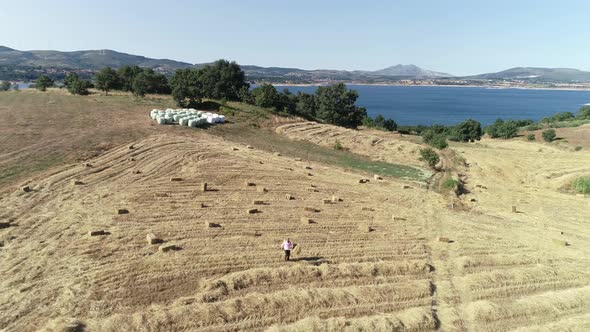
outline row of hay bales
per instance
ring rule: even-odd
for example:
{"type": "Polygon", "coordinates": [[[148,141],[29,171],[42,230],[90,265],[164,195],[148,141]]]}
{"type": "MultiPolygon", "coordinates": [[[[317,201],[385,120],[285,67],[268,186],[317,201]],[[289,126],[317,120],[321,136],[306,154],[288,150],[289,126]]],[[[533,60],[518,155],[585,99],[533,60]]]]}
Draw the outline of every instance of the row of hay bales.
{"type": "Polygon", "coordinates": [[[194,109],[169,109],[164,110],[154,109],[150,112],[150,117],[159,124],[177,124],[192,127],[199,127],[208,124],[225,123],[225,116],[214,113],[202,111],[198,111],[194,109]]]}

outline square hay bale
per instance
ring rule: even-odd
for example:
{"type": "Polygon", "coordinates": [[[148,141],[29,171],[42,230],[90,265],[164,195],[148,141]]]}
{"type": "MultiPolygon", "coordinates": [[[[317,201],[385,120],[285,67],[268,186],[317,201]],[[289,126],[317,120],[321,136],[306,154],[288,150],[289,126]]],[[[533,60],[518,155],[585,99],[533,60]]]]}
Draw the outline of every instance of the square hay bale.
{"type": "Polygon", "coordinates": [[[92,164],[87,162],[86,162],[81,165],[84,167],[91,168],[92,166],[92,164]]]}
{"type": "Polygon", "coordinates": [[[257,187],[257,191],[263,193],[267,192],[268,190],[264,187],[257,187]]]}
{"type": "Polygon", "coordinates": [[[208,228],[221,228],[222,226],[222,225],[217,223],[211,222],[205,222],[205,226],[208,228]]]}
{"type": "Polygon", "coordinates": [[[361,211],[374,211],[374,209],[369,207],[363,207],[362,206],[361,211]]]}
{"type": "Polygon", "coordinates": [[[72,183],[74,185],[84,185],[84,182],[83,182],[79,180],[73,180],[72,183]]]}
{"type": "Polygon", "coordinates": [[[27,193],[32,191],[30,187],[28,186],[24,186],[20,189],[24,192],[27,193]]]}
{"type": "Polygon", "coordinates": [[[154,193],[154,197],[157,198],[162,198],[170,196],[166,193],[154,193]]]}
{"type": "Polygon", "coordinates": [[[8,222],[0,222],[0,229],[2,229],[10,227],[10,223],[8,222]]]}
{"type": "Polygon", "coordinates": [[[395,221],[405,221],[406,219],[406,218],[398,216],[392,215],[392,220],[395,221]]]}
{"type": "Polygon", "coordinates": [[[130,145],[129,144],[128,149],[133,149],[136,147],[134,145],[130,145]]]}
{"type": "Polygon", "coordinates": [[[560,246],[570,246],[570,243],[564,240],[556,239],[552,239],[553,244],[560,246]]]}
{"type": "Polygon", "coordinates": [[[255,205],[264,205],[264,201],[262,200],[253,200],[252,204],[255,205]]]}
{"type": "Polygon", "coordinates": [[[305,169],[310,170],[312,170],[312,167],[310,166],[305,166],[305,169]]]}
{"type": "Polygon", "coordinates": [[[384,179],[380,176],[376,174],[374,176],[374,180],[382,180],[384,179]]]}
{"type": "Polygon", "coordinates": [[[336,203],[340,201],[340,200],[337,196],[333,195],[331,199],[332,203],[336,203]]]}
{"type": "Polygon", "coordinates": [[[275,156],[280,156],[278,157],[282,156],[282,154],[278,152],[277,153],[276,151],[275,156]]]}
{"type": "Polygon", "coordinates": [[[201,184],[201,190],[204,192],[208,191],[208,184],[205,182],[201,184]]]}
{"type": "Polygon", "coordinates": [[[106,235],[106,232],[103,230],[96,230],[92,231],[89,231],[88,234],[90,236],[99,236],[106,235]]]}
{"type": "Polygon", "coordinates": [[[248,148],[246,149],[252,149],[254,148],[250,145],[245,146],[248,148]]]}
{"type": "Polygon", "coordinates": [[[172,182],[177,182],[182,181],[182,178],[180,177],[171,177],[170,180],[172,182]]]}
{"type": "Polygon", "coordinates": [[[411,186],[407,185],[403,184],[405,185],[402,185],[402,189],[411,189],[411,186]]]}
{"type": "Polygon", "coordinates": [[[290,194],[286,194],[285,197],[287,200],[293,200],[295,199],[294,196],[293,196],[290,194]]]}
{"type": "Polygon", "coordinates": [[[259,210],[255,208],[251,208],[253,209],[248,209],[247,212],[249,214],[255,214],[259,212],[259,210]]]}
{"type": "Polygon", "coordinates": [[[319,192],[319,190],[314,187],[309,187],[305,189],[309,192],[319,192]]]}
{"type": "Polygon", "coordinates": [[[444,237],[440,236],[437,239],[437,241],[445,243],[449,243],[450,241],[448,237],[444,237]]]}
{"type": "Polygon", "coordinates": [[[141,174],[141,171],[139,170],[133,170],[132,174],[138,175],[136,174],[141,174]]]}
{"type": "Polygon", "coordinates": [[[245,185],[246,187],[255,186],[255,183],[254,182],[246,181],[245,180],[245,185]]]}
{"type": "Polygon", "coordinates": [[[313,174],[311,173],[307,173],[307,176],[313,176],[313,174]]]}
{"type": "Polygon", "coordinates": [[[178,248],[176,245],[172,244],[165,244],[160,246],[159,245],[158,251],[164,253],[166,252],[178,250],[178,248]]]}
{"type": "Polygon", "coordinates": [[[358,226],[358,229],[362,232],[371,232],[375,231],[375,228],[373,226],[364,224],[364,225],[362,224],[358,226]]]}
{"type": "Polygon", "coordinates": [[[236,147],[232,147],[232,151],[237,151],[240,150],[236,147]]]}
{"type": "Polygon", "coordinates": [[[158,238],[155,234],[151,233],[148,233],[146,236],[147,243],[150,245],[161,243],[163,242],[162,240],[158,238]]]}
{"type": "Polygon", "coordinates": [[[370,182],[368,181],[370,180],[364,178],[362,179],[361,179],[357,182],[361,184],[362,184],[370,182]]]}
{"type": "Polygon", "coordinates": [[[302,224],[315,224],[317,223],[313,220],[305,217],[302,217],[300,220],[302,224]]]}
{"type": "Polygon", "coordinates": [[[302,158],[295,158],[295,161],[302,161],[302,158]]]}
{"type": "Polygon", "coordinates": [[[133,157],[131,157],[127,160],[131,161],[135,161],[135,158],[133,157]]]}
{"type": "Polygon", "coordinates": [[[319,212],[319,210],[312,207],[304,207],[304,211],[306,212],[310,212],[315,213],[319,212]]]}
{"type": "Polygon", "coordinates": [[[118,209],[117,212],[119,215],[125,214],[128,214],[129,212],[129,210],[124,208],[123,209],[118,209]]]}
{"type": "Polygon", "coordinates": [[[518,211],[517,212],[517,207],[516,206],[512,206],[511,208],[511,212],[513,213],[517,213],[518,211]]]}
{"type": "Polygon", "coordinates": [[[331,204],[334,202],[330,199],[323,199],[322,202],[322,204],[331,204]]]}

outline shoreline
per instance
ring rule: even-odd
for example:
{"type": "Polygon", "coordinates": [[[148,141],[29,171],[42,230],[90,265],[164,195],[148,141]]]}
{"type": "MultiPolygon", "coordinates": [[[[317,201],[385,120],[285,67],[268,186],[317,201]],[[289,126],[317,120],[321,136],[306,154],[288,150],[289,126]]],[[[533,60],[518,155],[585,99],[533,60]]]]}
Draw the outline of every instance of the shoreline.
{"type": "MultiPolygon", "coordinates": [[[[565,87],[538,87],[530,86],[532,87],[510,86],[496,86],[474,85],[447,85],[433,84],[429,85],[417,84],[398,84],[376,83],[364,83],[342,82],[346,85],[355,86],[388,86],[411,87],[428,87],[463,88],[482,88],[492,90],[505,90],[510,89],[529,90],[574,91],[590,91],[590,86],[581,88],[565,87]]],[[[272,84],[273,86],[282,87],[287,87],[291,86],[296,87],[313,87],[326,86],[335,83],[312,83],[290,84],[279,83],[281,84],[272,84]]],[[[263,83],[253,83],[259,85],[263,83]]]]}

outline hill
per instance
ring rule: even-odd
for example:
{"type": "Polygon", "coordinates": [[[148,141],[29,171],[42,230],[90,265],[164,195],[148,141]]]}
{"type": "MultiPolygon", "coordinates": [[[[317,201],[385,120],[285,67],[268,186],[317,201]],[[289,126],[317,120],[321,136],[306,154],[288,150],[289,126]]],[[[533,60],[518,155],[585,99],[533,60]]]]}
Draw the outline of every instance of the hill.
{"type": "Polygon", "coordinates": [[[527,67],[517,67],[498,72],[489,73],[465,77],[470,79],[515,80],[521,80],[535,82],[590,82],[590,72],[582,71],[577,69],[567,68],[549,68],[527,67]]]}
{"type": "Polygon", "coordinates": [[[399,65],[388,67],[380,70],[369,72],[373,75],[390,76],[402,76],[420,78],[431,78],[450,77],[454,77],[451,74],[433,71],[421,68],[417,66],[412,64],[406,65],[399,64],[399,65]]]}
{"type": "Polygon", "coordinates": [[[365,330],[408,331],[586,331],[590,325],[590,243],[588,198],[570,194],[563,188],[572,178],[589,172],[590,154],[574,152],[549,143],[484,139],[479,143],[452,143],[447,152],[456,154],[446,167],[459,167],[465,194],[437,193],[419,182],[392,176],[373,177],[372,173],[397,161],[417,167],[424,166],[413,151],[421,145],[402,141],[407,136],[386,132],[370,134],[274,116],[267,110],[230,102],[220,108],[228,117],[228,124],[203,129],[154,125],[148,115],[149,109],[173,106],[170,97],[138,99],[126,94],[75,96],[53,89],[46,93],[30,90],[0,93],[0,110],[0,176],[20,172],[17,183],[30,188],[27,192],[7,182],[0,183],[0,327],[8,331],[264,331],[360,331],[365,330]],[[380,161],[378,169],[368,171],[334,163],[335,157],[354,158],[357,150],[380,161]],[[290,262],[283,262],[279,244],[288,236],[298,245],[290,262]],[[336,136],[350,152],[327,148],[336,136]],[[153,234],[161,241],[147,242],[147,234],[153,234]],[[202,191],[202,182],[207,182],[209,190],[202,191]],[[159,251],[160,244],[172,250],[159,251]]]}
{"type": "Polygon", "coordinates": [[[77,69],[96,70],[107,66],[116,68],[126,65],[137,65],[141,67],[147,67],[166,72],[171,72],[177,69],[191,67],[191,64],[167,59],[155,59],[109,50],[90,50],[66,52],[47,50],[43,50],[21,51],[2,46],[0,46],[0,66],[21,67],[31,67],[59,69],[77,69]]]}

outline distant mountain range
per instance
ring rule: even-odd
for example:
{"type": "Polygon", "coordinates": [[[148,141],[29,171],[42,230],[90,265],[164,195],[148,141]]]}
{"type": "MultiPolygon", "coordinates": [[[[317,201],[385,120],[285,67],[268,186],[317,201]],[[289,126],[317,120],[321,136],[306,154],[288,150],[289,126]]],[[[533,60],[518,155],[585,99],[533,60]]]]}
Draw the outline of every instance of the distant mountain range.
{"type": "MultiPolygon", "coordinates": [[[[462,77],[456,77],[450,74],[424,69],[414,65],[404,65],[400,64],[375,71],[364,71],[328,70],[324,69],[312,70],[307,70],[295,68],[267,67],[248,65],[241,65],[248,79],[253,82],[288,83],[327,83],[336,82],[359,83],[388,83],[404,80],[435,80],[439,83],[447,81],[483,81],[516,80],[531,82],[590,82],[590,72],[586,72],[575,69],[561,68],[540,68],[518,67],[495,73],[491,73],[462,77]]],[[[0,45],[0,79],[19,80],[34,79],[42,73],[51,75],[58,79],[63,78],[68,71],[75,71],[90,77],[95,71],[107,66],[117,68],[126,65],[136,65],[153,69],[166,74],[171,74],[178,69],[203,66],[207,64],[193,64],[167,59],[155,59],[109,50],[91,50],[66,52],[46,50],[20,51],[0,45]]]]}

